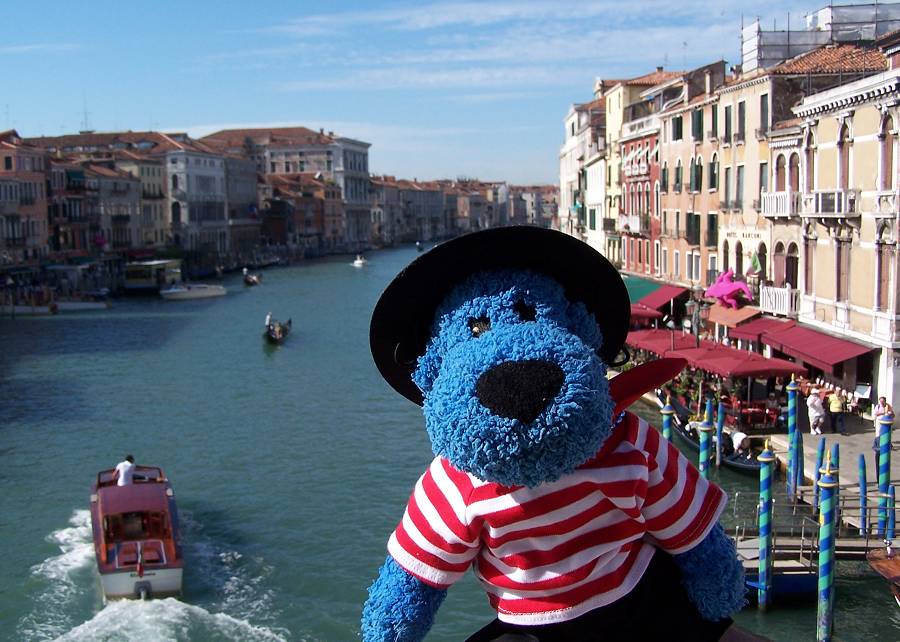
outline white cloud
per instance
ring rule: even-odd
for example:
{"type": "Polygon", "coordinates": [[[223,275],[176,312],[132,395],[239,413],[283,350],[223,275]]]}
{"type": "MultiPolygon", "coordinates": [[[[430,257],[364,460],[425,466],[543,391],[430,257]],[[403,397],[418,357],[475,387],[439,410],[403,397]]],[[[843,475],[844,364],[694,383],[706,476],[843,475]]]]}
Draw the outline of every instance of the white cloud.
{"type": "Polygon", "coordinates": [[[81,48],[81,45],[73,43],[35,43],[31,44],[13,45],[0,47],[0,54],[18,54],[38,52],[62,52],[75,50],[81,48]]]}

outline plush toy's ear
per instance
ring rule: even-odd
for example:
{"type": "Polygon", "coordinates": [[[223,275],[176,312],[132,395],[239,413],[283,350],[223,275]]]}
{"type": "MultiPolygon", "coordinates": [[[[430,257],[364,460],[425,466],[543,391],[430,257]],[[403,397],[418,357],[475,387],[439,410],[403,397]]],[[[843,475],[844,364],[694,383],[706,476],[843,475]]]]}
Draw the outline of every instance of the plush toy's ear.
{"type": "Polygon", "coordinates": [[[614,415],[626,409],[645,393],[658,387],[672,379],[688,364],[684,358],[663,358],[636,366],[610,379],[610,393],[615,403],[614,415]]]}

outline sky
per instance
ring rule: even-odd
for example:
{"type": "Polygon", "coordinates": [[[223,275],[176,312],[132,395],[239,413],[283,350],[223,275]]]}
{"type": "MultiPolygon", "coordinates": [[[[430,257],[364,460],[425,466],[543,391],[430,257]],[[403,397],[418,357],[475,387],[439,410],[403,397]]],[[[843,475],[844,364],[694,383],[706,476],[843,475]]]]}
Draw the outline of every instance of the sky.
{"type": "Polygon", "coordinates": [[[0,0],[5,27],[0,46],[0,129],[16,128],[22,136],[57,135],[84,129],[186,131],[196,137],[229,127],[303,126],[369,142],[371,172],[421,179],[468,177],[522,184],[558,182],[558,154],[564,138],[563,121],[572,103],[591,101],[594,78],[635,77],[662,65],[667,69],[689,69],[723,58],[732,65],[739,59],[741,23],[760,17],[765,28],[784,28],[790,10],[793,22],[827,2],[710,0],[705,2],[658,0],[501,0],[494,2],[366,2],[347,0],[337,3],[255,0],[112,2],[106,0],[21,2],[0,0]]]}

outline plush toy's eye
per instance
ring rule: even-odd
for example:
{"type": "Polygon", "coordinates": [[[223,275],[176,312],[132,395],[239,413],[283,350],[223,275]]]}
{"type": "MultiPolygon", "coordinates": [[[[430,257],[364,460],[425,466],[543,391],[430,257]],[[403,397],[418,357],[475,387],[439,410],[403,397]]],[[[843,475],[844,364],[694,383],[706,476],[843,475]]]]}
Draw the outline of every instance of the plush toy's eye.
{"type": "Polygon", "coordinates": [[[484,333],[491,329],[491,323],[489,318],[485,316],[475,318],[469,318],[468,323],[469,328],[473,337],[479,337],[484,333]]]}
{"type": "Polygon", "coordinates": [[[534,321],[536,318],[536,310],[534,306],[526,303],[524,300],[519,300],[514,304],[513,309],[517,314],[521,321],[534,321]]]}

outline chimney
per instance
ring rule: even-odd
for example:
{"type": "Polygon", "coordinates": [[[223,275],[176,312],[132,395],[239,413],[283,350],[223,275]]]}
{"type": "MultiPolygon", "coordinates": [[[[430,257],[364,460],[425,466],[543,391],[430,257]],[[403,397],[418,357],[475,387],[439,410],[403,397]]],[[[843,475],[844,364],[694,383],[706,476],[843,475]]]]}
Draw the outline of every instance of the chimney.
{"type": "Polygon", "coordinates": [[[333,131],[329,131],[328,133],[329,137],[334,137],[334,133],[333,131]]]}
{"type": "Polygon", "coordinates": [[[657,72],[662,72],[664,68],[663,66],[657,66],[656,69],[657,72]]]}
{"type": "Polygon", "coordinates": [[[324,128],[320,128],[320,135],[324,135],[324,128]]]}
{"type": "Polygon", "coordinates": [[[705,70],[705,92],[707,95],[710,94],[712,88],[711,85],[711,74],[710,70],[705,70]]]}

